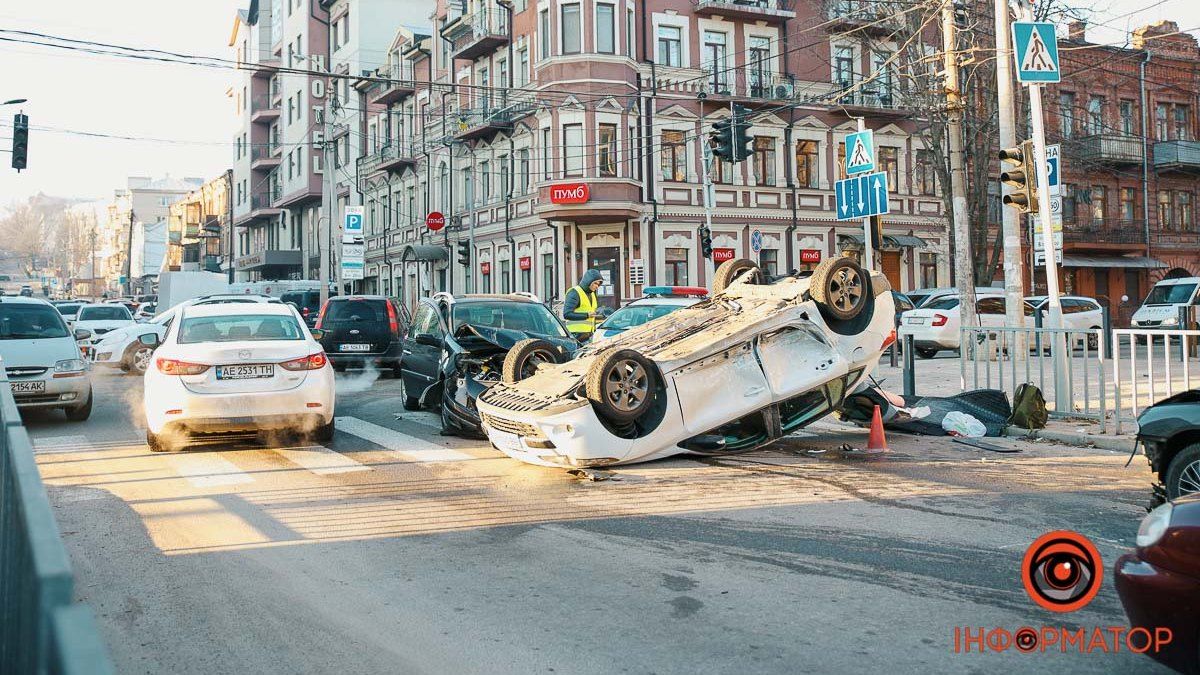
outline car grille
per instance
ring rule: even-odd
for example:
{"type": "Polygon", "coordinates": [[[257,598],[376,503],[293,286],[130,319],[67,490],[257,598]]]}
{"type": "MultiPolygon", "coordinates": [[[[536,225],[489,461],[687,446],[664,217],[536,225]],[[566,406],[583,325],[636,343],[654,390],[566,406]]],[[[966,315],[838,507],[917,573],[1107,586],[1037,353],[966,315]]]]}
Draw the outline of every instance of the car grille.
{"type": "Polygon", "coordinates": [[[539,395],[496,384],[479,397],[481,402],[500,408],[519,412],[545,409],[552,403],[559,399],[539,395]]]}
{"type": "Polygon", "coordinates": [[[14,394],[14,401],[21,403],[46,403],[59,401],[60,394],[49,394],[39,393],[37,394],[14,394]]]}
{"type": "Polygon", "coordinates": [[[6,374],[11,377],[27,377],[40,375],[48,371],[48,367],[10,367],[6,369],[6,374]]]}
{"type": "Polygon", "coordinates": [[[1139,321],[1140,327],[1146,327],[1157,326],[1161,325],[1162,321],[1160,320],[1148,320],[1144,321],[1139,321]]]}
{"type": "Polygon", "coordinates": [[[510,433],[523,437],[536,436],[542,436],[537,428],[530,424],[508,420],[488,415],[483,415],[482,418],[483,423],[490,427],[499,431],[510,433]]]}

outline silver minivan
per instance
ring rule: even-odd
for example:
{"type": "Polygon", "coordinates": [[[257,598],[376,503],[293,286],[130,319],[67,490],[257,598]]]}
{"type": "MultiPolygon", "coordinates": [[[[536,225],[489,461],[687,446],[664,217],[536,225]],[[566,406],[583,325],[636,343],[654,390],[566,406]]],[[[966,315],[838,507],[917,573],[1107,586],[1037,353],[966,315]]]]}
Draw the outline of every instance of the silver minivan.
{"type": "Polygon", "coordinates": [[[92,405],[92,391],[89,365],[81,356],[76,340],[90,338],[90,332],[85,330],[71,331],[62,316],[50,303],[40,299],[7,296],[0,299],[0,363],[4,367],[17,408],[62,408],[71,421],[84,421],[90,416],[92,405]]]}

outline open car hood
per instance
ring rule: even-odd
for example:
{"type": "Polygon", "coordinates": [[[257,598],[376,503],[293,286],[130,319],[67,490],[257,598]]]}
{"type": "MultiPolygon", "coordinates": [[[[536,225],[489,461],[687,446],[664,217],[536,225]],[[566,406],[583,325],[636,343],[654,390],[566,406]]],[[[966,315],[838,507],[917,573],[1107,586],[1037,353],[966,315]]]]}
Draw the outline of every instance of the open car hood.
{"type": "Polygon", "coordinates": [[[546,340],[562,348],[569,353],[574,350],[568,341],[554,336],[549,336],[523,331],[465,324],[454,335],[455,339],[464,350],[476,354],[486,354],[509,350],[518,342],[525,339],[534,338],[546,340]]]}

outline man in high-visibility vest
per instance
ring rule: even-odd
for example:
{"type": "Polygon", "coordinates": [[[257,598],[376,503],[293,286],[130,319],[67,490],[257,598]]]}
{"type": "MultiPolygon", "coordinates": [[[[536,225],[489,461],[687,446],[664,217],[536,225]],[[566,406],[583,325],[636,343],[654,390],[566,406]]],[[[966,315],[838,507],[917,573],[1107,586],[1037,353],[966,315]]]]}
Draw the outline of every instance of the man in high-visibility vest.
{"type": "Polygon", "coordinates": [[[589,269],[584,274],[579,284],[568,289],[564,297],[562,315],[571,334],[582,342],[590,338],[597,324],[598,304],[596,293],[603,283],[603,278],[599,270],[589,269]]]}

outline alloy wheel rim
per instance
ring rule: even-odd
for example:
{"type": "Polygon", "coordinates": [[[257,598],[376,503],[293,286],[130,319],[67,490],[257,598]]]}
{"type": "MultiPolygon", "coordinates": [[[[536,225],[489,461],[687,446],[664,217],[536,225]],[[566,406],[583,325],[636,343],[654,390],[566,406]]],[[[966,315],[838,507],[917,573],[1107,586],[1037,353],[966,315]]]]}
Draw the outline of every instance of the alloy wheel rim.
{"type": "Polygon", "coordinates": [[[648,383],[646,371],[639,363],[631,360],[622,360],[613,365],[609,370],[605,379],[604,389],[605,397],[614,408],[622,412],[633,412],[641,406],[648,394],[648,383]]]}
{"type": "Polygon", "coordinates": [[[1200,460],[1196,460],[1187,465],[1183,470],[1179,479],[1180,495],[1200,492],[1200,460]]]}
{"type": "Polygon", "coordinates": [[[836,271],[830,280],[830,301],[833,306],[843,311],[849,311],[858,304],[862,296],[862,284],[858,273],[852,269],[847,267],[836,271]]]}
{"type": "Polygon", "coordinates": [[[136,351],[134,357],[134,365],[139,371],[143,372],[148,368],[153,352],[154,351],[148,348],[143,348],[136,351]]]}

